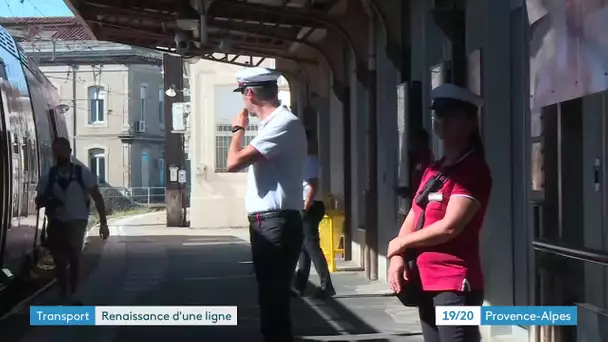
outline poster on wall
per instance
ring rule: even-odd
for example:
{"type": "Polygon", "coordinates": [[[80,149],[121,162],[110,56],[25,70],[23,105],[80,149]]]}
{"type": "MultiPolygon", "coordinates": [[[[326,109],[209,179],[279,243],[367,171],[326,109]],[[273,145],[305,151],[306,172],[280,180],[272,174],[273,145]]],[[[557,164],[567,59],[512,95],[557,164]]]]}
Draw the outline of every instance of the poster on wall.
{"type": "Polygon", "coordinates": [[[531,107],[535,109],[608,89],[608,29],[608,0],[526,0],[531,31],[530,54],[530,71],[531,107]]]}

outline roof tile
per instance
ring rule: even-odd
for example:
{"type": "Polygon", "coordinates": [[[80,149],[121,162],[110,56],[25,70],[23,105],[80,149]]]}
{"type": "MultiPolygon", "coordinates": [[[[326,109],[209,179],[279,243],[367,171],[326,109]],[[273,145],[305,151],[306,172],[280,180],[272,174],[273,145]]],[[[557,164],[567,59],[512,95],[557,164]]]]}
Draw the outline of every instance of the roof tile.
{"type": "Polygon", "coordinates": [[[19,41],[34,41],[42,38],[47,39],[66,40],[70,41],[83,40],[92,40],[93,38],[89,36],[87,32],[77,21],[75,17],[0,17],[0,24],[9,30],[15,37],[19,41]],[[15,34],[16,31],[21,34],[15,34]]]}

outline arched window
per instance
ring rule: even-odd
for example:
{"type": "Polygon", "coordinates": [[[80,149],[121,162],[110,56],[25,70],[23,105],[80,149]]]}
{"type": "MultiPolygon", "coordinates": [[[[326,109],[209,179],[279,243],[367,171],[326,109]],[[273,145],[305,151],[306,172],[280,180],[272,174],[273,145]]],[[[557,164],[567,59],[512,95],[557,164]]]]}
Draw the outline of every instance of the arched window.
{"type": "Polygon", "coordinates": [[[105,150],[99,148],[89,149],[89,167],[93,173],[97,175],[100,184],[106,183],[106,157],[105,150]]]}
{"type": "Polygon", "coordinates": [[[104,87],[98,86],[92,86],[88,88],[89,112],[89,123],[92,124],[99,123],[103,123],[105,120],[107,108],[106,103],[106,92],[104,87]]]}

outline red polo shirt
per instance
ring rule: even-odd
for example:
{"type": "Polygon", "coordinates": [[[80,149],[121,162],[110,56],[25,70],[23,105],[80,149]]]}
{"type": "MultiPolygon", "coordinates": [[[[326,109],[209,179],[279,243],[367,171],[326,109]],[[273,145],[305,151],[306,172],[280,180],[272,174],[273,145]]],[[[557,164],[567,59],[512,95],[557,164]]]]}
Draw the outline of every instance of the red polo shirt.
{"type": "MultiPolygon", "coordinates": [[[[428,203],[425,213],[425,220],[423,228],[443,218],[450,198],[458,196],[470,197],[478,201],[481,205],[479,210],[459,235],[447,242],[439,245],[420,249],[421,253],[417,260],[423,287],[427,291],[462,291],[466,280],[469,284],[471,289],[484,289],[484,282],[480,257],[479,236],[486,210],[492,185],[489,168],[483,159],[474,155],[469,155],[456,164],[449,173],[448,178],[443,187],[436,193],[441,193],[441,201],[436,200],[440,197],[435,194],[435,200],[428,203]]],[[[444,160],[440,160],[428,167],[423,176],[417,193],[419,193],[430,178],[437,174],[444,160]]],[[[423,210],[414,202],[412,206],[416,224],[423,210]]]]}

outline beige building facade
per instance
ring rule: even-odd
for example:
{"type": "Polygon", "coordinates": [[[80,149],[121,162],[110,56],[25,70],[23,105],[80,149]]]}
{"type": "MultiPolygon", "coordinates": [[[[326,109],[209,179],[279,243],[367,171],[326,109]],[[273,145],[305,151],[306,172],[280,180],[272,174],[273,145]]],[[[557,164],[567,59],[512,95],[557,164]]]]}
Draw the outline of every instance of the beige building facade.
{"type": "Polygon", "coordinates": [[[163,187],[165,180],[163,169],[163,148],[165,132],[164,113],[164,92],[162,70],[158,66],[148,65],[117,65],[44,66],[40,68],[57,88],[62,102],[70,105],[70,110],[65,114],[68,128],[77,160],[91,168],[98,176],[101,184],[116,188],[138,188],[163,187]]]}

